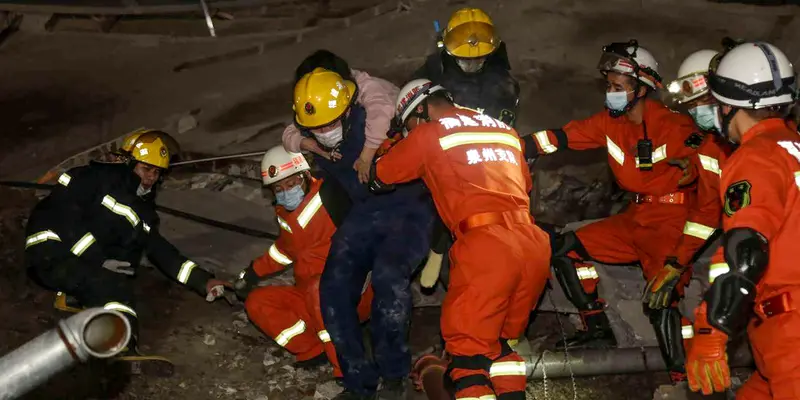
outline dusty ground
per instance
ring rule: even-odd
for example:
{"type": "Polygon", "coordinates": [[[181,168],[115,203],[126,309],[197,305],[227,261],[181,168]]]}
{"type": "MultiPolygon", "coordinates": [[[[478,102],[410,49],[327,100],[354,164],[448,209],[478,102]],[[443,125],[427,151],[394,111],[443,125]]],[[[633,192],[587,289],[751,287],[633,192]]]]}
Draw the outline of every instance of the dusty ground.
{"type": "MultiPolygon", "coordinates": [[[[602,102],[594,69],[598,50],[605,43],[636,37],[656,54],[667,77],[672,76],[681,58],[700,47],[716,47],[722,35],[772,40],[798,61],[800,49],[786,33],[800,29],[796,8],[755,9],[744,6],[705,9],[704,2],[681,0],[564,1],[555,6],[550,1],[411,1],[411,11],[387,13],[344,29],[325,24],[324,17],[338,16],[352,4],[373,5],[380,1],[332,0],[333,8],[316,15],[311,1],[285,2],[277,16],[284,19],[280,32],[296,32],[316,23],[324,27],[293,45],[271,45],[277,19],[256,34],[213,40],[178,37],[183,28],[165,34],[144,22],[125,25],[113,34],[102,36],[71,32],[68,24],[49,34],[19,32],[0,47],[0,122],[0,179],[33,179],[69,156],[144,125],[177,131],[179,118],[191,115],[197,126],[177,134],[185,150],[209,154],[262,150],[278,143],[280,127],[291,119],[289,78],[297,62],[314,49],[327,47],[347,58],[352,65],[401,84],[410,71],[420,64],[433,45],[431,19],[444,20],[451,11],[466,4],[480,6],[493,15],[511,52],[513,71],[523,87],[520,132],[551,126],[598,111],[602,102]],[[258,54],[176,72],[175,68],[192,61],[256,46],[265,46],[258,54]],[[704,15],[702,22],[685,15],[704,15]]],[[[289,367],[290,357],[253,328],[238,309],[223,302],[207,305],[203,299],[169,282],[153,270],[141,275],[142,335],[151,352],[169,355],[179,366],[175,377],[161,380],[126,377],[102,363],[76,369],[61,376],[28,397],[32,399],[301,399],[315,396],[315,385],[328,380],[330,371],[300,373],[289,367]]],[[[0,189],[0,355],[7,352],[48,329],[61,317],[51,307],[52,296],[33,286],[25,277],[21,256],[25,218],[34,201],[30,192],[0,189]]],[[[668,381],[662,373],[575,380],[576,392],[570,380],[531,383],[531,397],[538,399],[651,399],[654,388],[668,381]]],[[[570,188],[607,179],[600,152],[593,157],[567,155],[540,160],[540,171],[562,171],[564,162],[589,171],[570,188]]],[[[416,310],[411,339],[415,353],[438,343],[437,308],[416,310]]],[[[539,209],[554,223],[602,216],[579,201],[568,210],[539,209]]],[[[546,335],[551,346],[561,335],[553,313],[536,319],[530,337],[546,335]]],[[[559,175],[550,175],[541,182],[560,182],[559,175]]]]}
{"type": "MultiPolygon", "coordinates": [[[[332,387],[329,367],[313,371],[295,370],[291,365],[292,357],[259,332],[248,322],[240,306],[231,306],[223,301],[208,305],[203,299],[171,282],[154,270],[145,270],[139,277],[140,315],[144,316],[141,325],[145,351],[170,357],[177,366],[176,375],[170,378],[149,378],[127,375],[120,366],[99,361],[76,368],[59,376],[29,395],[25,399],[239,399],[246,400],[326,398],[332,387]]],[[[52,309],[52,294],[41,290],[26,279],[21,252],[25,219],[35,200],[30,192],[0,188],[0,238],[3,244],[0,256],[0,314],[0,354],[4,354],[54,326],[57,320],[68,315],[52,309]]],[[[636,375],[577,379],[575,397],[570,379],[532,382],[528,392],[536,399],[651,399],[654,388],[667,382],[665,374],[642,374],[636,375]]],[[[412,353],[419,354],[438,344],[438,307],[415,309],[411,337],[412,353]]],[[[545,313],[537,318],[529,333],[531,338],[546,336],[546,346],[551,348],[562,336],[555,314],[545,313]]],[[[424,395],[416,392],[410,399],[425,399],[424,395]]],[[[572,328],[563,316],[562,322],[568,331],[572,328]]]]}

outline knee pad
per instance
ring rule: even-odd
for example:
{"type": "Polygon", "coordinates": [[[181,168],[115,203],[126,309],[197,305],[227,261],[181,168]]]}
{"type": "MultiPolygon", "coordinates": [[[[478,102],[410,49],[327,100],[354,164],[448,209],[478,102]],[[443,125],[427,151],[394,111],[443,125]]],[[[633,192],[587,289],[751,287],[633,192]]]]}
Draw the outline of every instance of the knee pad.
{"type": "Polygon", "coordinates": [[[683,343],[681,315],[677,308],[665,308],[667,309],[649,310],[649,319],[654,328],[661,352],[666,365],[670,371],[683,370],[685,359],[685,351],[683,343]]]}

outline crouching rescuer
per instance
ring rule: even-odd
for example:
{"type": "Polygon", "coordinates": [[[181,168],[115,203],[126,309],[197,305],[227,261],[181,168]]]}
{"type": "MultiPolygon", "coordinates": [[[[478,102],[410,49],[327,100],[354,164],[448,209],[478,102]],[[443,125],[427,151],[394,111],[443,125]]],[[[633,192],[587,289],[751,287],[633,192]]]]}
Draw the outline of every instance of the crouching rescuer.
{"type": "Polygon", "coordinates": [[[212,300],[223,294],[223,283],[183,255],[159,233],[159,220],[155,206],[156,190],[162,174],[169,166],[169,151],[160,131],[137,131],[125,141],[126,145],[119,153],[120,163],[94,163],[74,168],[61,175],[53,191],[34,208],[26,228],[26,253],[30,276],[43,287],[75,299],[80,307],[101,307],[122,312],[129,320],[133,331],[127,351],[116,359],[131,362],[133,371],[147,374],[172,375],[172,363],[164,357],[142,355],[138,349],[138,317],[134,292],[135,279],[141,258],[144,254],[165,274],[212,300]]]}
{"type": "MultiPolygon", "coordinates": [[[[275,194],[277,219],[280,230],[279,237],[263,256],[253,261],[249,267],[242,271],[234,285],[239,296],[246,299],[245,306],[249,317],[259,328],[296,357],[296,366],[302,368],[313,367],[325,362],[325,354],[333,366],[335,379],[343,377],[331,338],[324,326],[319,297],[319,282],[331,244],[331,238],[349,210],[350,199],[334,179],[314,179],[310,173],[310,167],[302,154],[288,152],[281,146],[275,146],[264,155],[261,167],[263,182],[275,194]],[[258,282],[263,278],[282,271],[289,266],[294,267],[295,286],[275,286],[257,287],[258,282]]],[[[358,308],[359,319],[363,321],[367,319],[371,310],[372,290],[368,280],[362,290],[362,296],[358,308]]]]}
{"type": "Polygon", "coordinates": [[[505,123],[488,116],[454,106],[451,97],[442,87],[425,80],[414,80],[403,88],[398,99],[397,118],[409,134],[378,160],[372,174],[370,185],[373,191],[391,191],[391,185],[422,178],[429,187],[439,214],[456,239],[450,253],[453,264],[447,295],[443,304],[441,328],[450,360],[448,375],[455,387],[457,399],[525,399],[526,370],[524,360],[508,346],[507,340],[517,338],[522,334],[549,275],[550,246],[548,236],[535,225],[529,211],[529,192],[533,184],[523,156],[522,144],[515,130],[505,123]]]}

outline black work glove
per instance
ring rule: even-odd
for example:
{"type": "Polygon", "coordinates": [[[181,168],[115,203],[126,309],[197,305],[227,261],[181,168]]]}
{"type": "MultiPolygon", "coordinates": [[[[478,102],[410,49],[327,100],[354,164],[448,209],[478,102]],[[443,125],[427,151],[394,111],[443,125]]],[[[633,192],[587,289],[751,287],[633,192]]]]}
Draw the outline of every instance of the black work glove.
{"type": "Polygon", "coordinates": [[[259,276],[256,273],[251,262],[249,266],[240,272],[237,279],[234,284],[235,293],[240,300],[244,301],[252,290],[257,287],[260,280],[259,276]]]}

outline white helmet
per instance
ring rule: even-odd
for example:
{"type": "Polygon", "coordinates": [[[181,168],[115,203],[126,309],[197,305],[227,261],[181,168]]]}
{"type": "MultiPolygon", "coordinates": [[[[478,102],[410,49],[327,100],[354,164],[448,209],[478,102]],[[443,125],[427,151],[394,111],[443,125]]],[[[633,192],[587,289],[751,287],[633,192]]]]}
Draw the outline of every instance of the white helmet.
{"type": "Polygon", "coordinates": [[[711,89],[713,96],[722,103],[739,108],[756,109],[792,104],[797,99],[797,84],[796,77],[792,64],[781,50],[771,44],[762,42],[740,44],[728,52],[721,58],[717,67],[712,69],[709,77],[711,89]]]}
{"type": "Polygon", "coordinates": [[[602,55],[597,67],[604,75],[608,72],[615,72],[635,78],[653,89],[658,89],[661,85],[662,79],[658,72],[658,63],[649,51],[639,46],[637,40],[621,43],[614,43],[604,46],[602,55]]]}
{"type": "MultiPolygon", "coordinates": [[[[424,79],[415,79],[406,84],[400,91],[396,103],[396,117],[402,126],[418,105],[422,103],[427,97],[436,92],[446,90],[440,85],[434,85],[430,80],[424,79]]],[[[406,133],[404,128],[404,135],[406,133]]]]}
{"type": "Polygon", "coordinates": [[[668,89],[678,103],[685,103],[703,96],[709,92],[708,79],[708,75],[709,67],[713,58],[720,53],[715,50],[705,49],[694,52],[683,61],[678,70],[678,75],[677,79],[669,84],[668,89]]]}
{"type": "Polygon", "coordinates": [[[272,148],[265,153],[262,159],[261,166],[261,174],[264,185],[269,185],[284,179],[297,173],[310,170],[310,167],[303,155],[299,153],[292,153],[287,151],[280,145],[272,148]]]}

